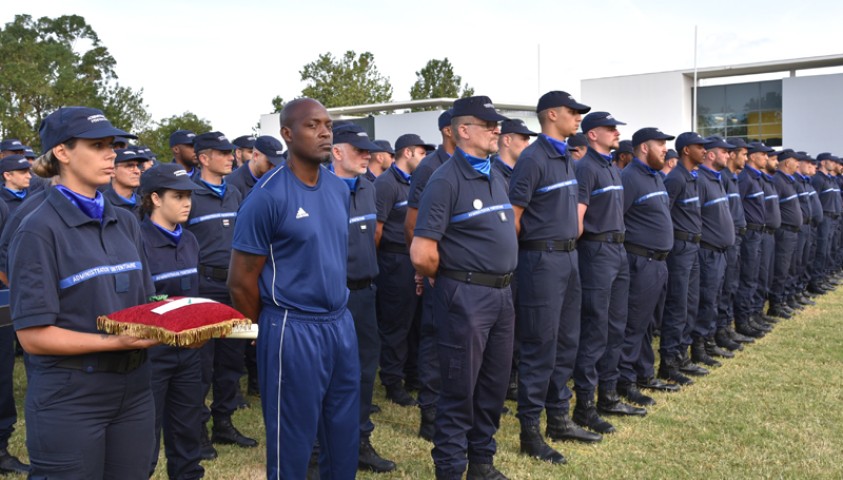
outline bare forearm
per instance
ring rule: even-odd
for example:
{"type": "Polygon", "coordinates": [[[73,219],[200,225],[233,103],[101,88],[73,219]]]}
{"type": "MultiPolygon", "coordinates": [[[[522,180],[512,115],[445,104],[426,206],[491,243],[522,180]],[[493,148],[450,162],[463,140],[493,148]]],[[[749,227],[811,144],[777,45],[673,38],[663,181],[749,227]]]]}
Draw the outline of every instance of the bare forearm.
{"type": "Polygon", "coordinates": [[[411,260],[417,272],[426,277],[434,278],[439,268],[439,259],[438,244],[433,240],[421,237],[417,237],[413,239],[410,251],[411,260]]]}
{"type": "Polygon", "coordinates": [[[258,283],[261,272],[267,257],[249,254],[234,250],[230,262],[228,285],[233,307],[253,322],[257,322],[261,309],[260,293],[258,283]]]}
{"type": "Polygon", "coordinates": [[[417,219],[418,209],[410,207],[408,207],[406,212],[404,228],[405,241],[407,246],[411,246],[414,236],[414,231],[417,219]]]}
{"type": "Polygon", "coordinates": [[[80,355],[99,352],[127,350],[148,348],[159,344],[160,342],[152,340],[137,339],[129,336],[78,332],[54,326],[44,326],[22,329],[17,332],[21,345],[29,354],[38,355],[80,355]]]}

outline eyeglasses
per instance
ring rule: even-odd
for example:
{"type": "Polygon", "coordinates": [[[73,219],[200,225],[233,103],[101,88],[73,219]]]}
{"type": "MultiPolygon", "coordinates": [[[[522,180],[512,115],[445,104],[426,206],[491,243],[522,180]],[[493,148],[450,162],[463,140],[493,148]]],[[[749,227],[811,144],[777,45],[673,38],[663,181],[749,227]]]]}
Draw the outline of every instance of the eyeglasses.
{"type": "Polygon", "coordinates": [[[121,162],[116,164],[118,165],[116,166],[131,170],[138,169],[138,170],[142,170],[139,164],[135,162],[121,162]]]}
{"type": "Polygon", "coordinates": [[[467,122],[462,124],[464,125],[468,125],[477,126],[487,131],[492,131],[498,128],[499,126],[498,122],[490,121],[489,122],[483,123],[473,123],[467,122]]]}

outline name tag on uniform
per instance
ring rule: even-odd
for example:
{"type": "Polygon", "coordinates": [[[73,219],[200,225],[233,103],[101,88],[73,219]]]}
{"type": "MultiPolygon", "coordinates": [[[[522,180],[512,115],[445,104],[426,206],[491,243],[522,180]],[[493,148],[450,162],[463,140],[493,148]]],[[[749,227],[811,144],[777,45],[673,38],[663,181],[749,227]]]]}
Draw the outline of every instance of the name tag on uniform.
{"type": "Polygon", "coordinates": [[[506,222],[508,221],[505,211],[499,211],[499,217],[501,222],[506,222]]]}
{"type": "Polygon", "coordinates": [[[360,228],[361,231],[366,231],[367,229],[367,227],[365,223],[361,223],[359,228],[360,228]]]}
{"type": "Polygon", "coordinates": [[[223,220],[222,218],[222,223],[223,227],[227,227],[226,228],[230,227],[230,221],[228,218],[224,218],[223,220]]]}

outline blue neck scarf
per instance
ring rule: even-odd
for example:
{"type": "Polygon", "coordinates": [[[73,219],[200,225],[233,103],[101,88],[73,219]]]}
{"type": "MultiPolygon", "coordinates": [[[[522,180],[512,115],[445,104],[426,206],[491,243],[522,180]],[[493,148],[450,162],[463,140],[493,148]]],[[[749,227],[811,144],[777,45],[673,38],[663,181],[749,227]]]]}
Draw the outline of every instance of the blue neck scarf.
{"type": "Polygon", "coordinates": [[[762,174],[767,181],[771,182],[773,181],[773,177],[770,175],[766,173],[762,173],[762,174]]]}
{"type": "Polygon", "coordinates": [[[408,174],[403,171],[393,163],[392,168],[396,169],[395,170],[403,180],[409,183],[410,179],[410,174],[408,174]]]}
{"type": "Polygon", "coordinates": [[[93,199],[77,193],[62,185],[57,185],[56,188],[72,203],[90,218],[101,221],[103,220],[104,204],[104,198],[101,193],[97,190],[96,195],[93,199]]]}
{"type": "Polygon", "coordinates": [[[653,169],[636,157],[635,158],[634,156],[633,161],[638,162],[649,174],[654,176],[658,173],[660,173],[660,172],[653,169]]]}
{"type": "Polygon", "coordinates": [[[182,235],[182,226],[179,224],[177,224],[175,230],[171,231],[168,229],[154,222],[152,222],[154,226],[176,245],[178,244],[182,235]]]}
{"type": "Polygon", "coordinates": [[[348,178],[342,177],[337,177],[339,178],[345,182],[348,186],[351,192],[355,192],[358,183],[359,177],[348,178]]]}
{"type": "Polygon", "coordinates": [[[135,193],[133,192],[129,198],[124,197],[121,195],[117,194],[120,198],[124,200],[126,204],[128,204],[134,206],[137,204],[137,197],[135,193]]]}
{"type": "Polygon", "coordinates": [[[611,154],[604,154],[600,153],[601,157],[603,157],[610,165],[612,162],[612,160],[613,158],[611,154]]]}
{"type": "Polygon", "coordinates": [[[759,177],[763,174],[760,171],[748,165],[745,165],[745,168],[754,173],[756,177],[759,177]]]}
{"type": "Polygon", "coordinates": [[[204,180],[200,179],[202,183],[206,186],[216,195],[220,198],[224,197],[226,190],[226,184],[224,178],[220,185],[214,185],[209,183],[204,180]]]}
{"type": "Polygon", "coordinates": [[[21,200],[25,198],[27,194],[27,190],[16,190],[8,188],[9,187],[4,187],[6,190],[16,197],[21,200]]]}
{"type": "Polygon", "coordinates": [[[566,155],[567,149],[567,143],[553,138],[548,136],[544,134],[540,134],[562,155],[566,155]]]}
{"type": "Polygon", "coordinates": [[[461,149],[459,149],[472,167],[478,172],[487,177],[490,177],[491,167],[491,163],[489,157],[483,158],[475,157],[468,154],[461,149]]]}
{"type": "Polygon", "coordinates": [[[716,177],[718,181],[721,180],[721,173],[713,170],[703,165],[700,165],[699,167],[700,169],[704,169],[712,174],[716,177]]]}

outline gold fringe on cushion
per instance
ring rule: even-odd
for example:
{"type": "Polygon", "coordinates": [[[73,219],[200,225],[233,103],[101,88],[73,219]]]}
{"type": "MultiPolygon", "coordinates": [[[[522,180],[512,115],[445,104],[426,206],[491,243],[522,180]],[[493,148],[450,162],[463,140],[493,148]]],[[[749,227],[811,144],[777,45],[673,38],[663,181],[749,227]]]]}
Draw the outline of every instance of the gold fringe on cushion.
{"type": "Polygon", "coordinates": [[[250,319],[231,319],[216,324],[175,332],[157,326],[120,322],[110,319],[106,316],[99,316],[97,320],[97,329],[110,334],[125,335],[136,338],[156,340],[171,346],[183,347],[206,341],[213,338],[221,338],[229,335],[235,326],[248,325],[252,323],[250,319]]]}

